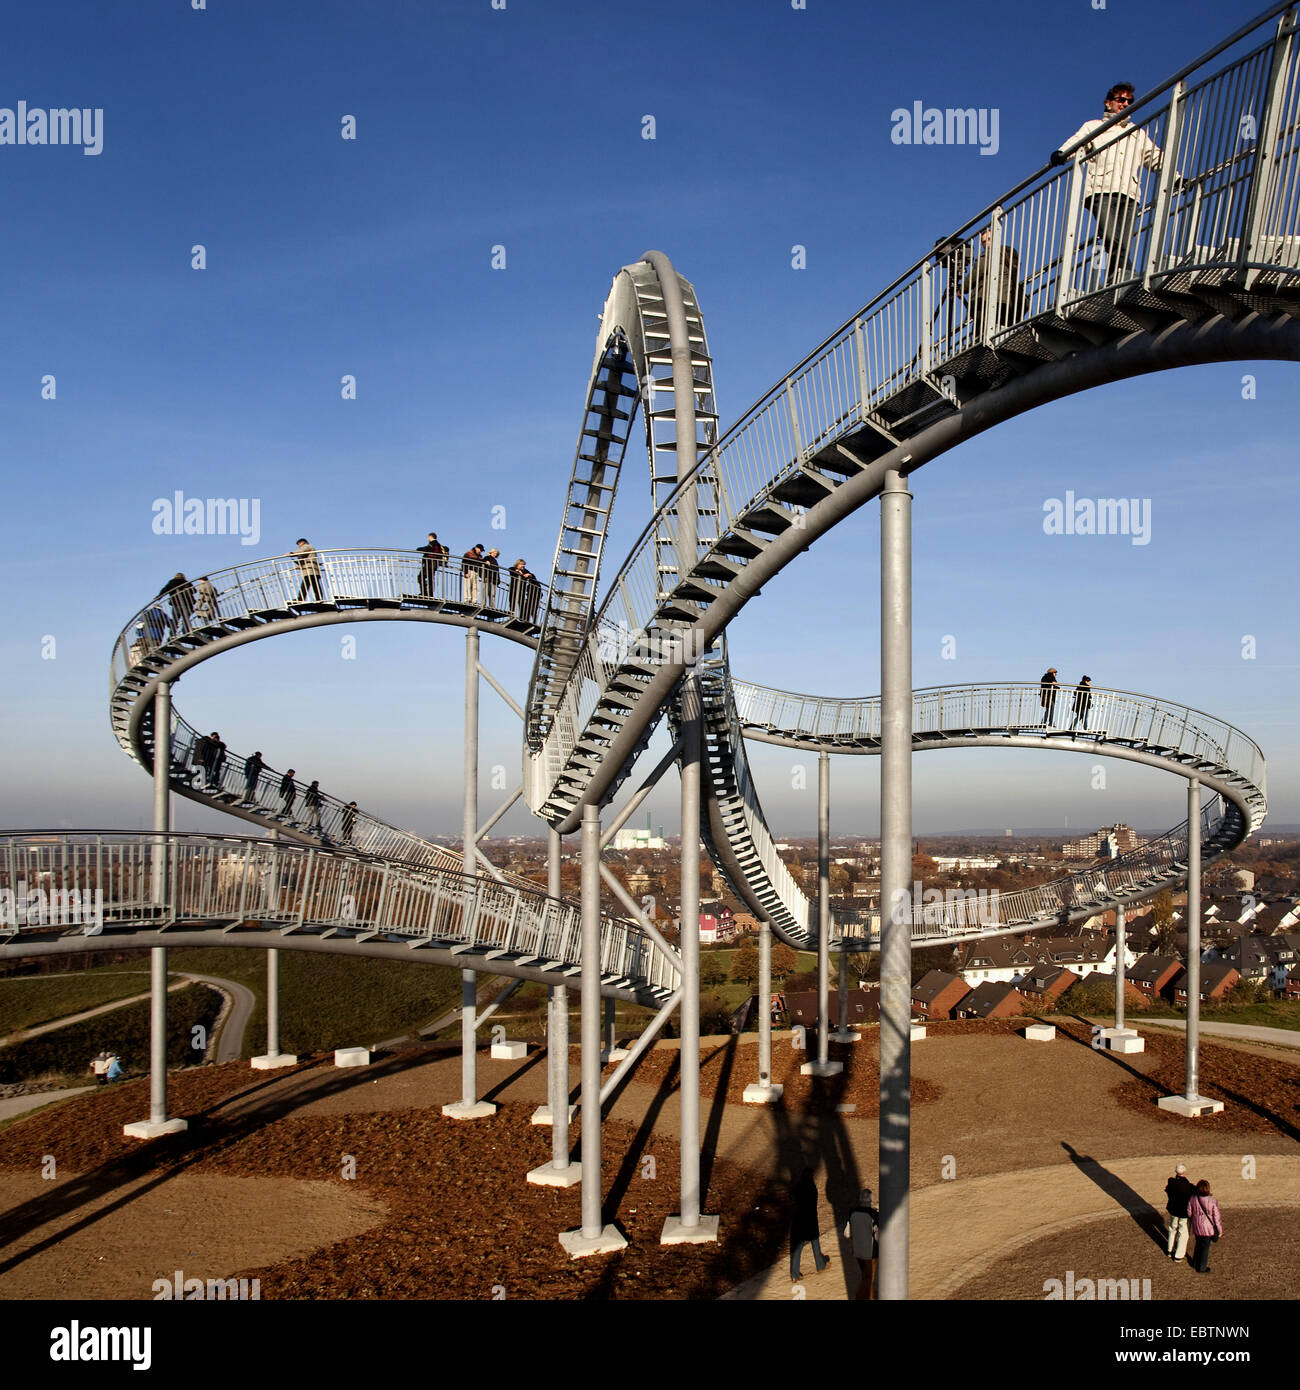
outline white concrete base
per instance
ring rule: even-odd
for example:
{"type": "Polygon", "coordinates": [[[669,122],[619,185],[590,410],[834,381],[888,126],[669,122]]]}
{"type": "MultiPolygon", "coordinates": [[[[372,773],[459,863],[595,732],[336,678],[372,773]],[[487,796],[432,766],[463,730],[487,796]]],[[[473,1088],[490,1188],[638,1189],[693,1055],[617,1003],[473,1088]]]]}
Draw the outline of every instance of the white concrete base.
{"type": "Polygon", "coordinates": [[[457,1119],[470,1119],[490,1116],[496,1114],[497,1106],[491,1102],[481,1101],[467,1103],[463,1101],[442,1105],[442,1115],[457,1119]]]}
{"type": "Polygon", "coordinates": [[[1135,1030],[1129,1029],[1106,1028],[1101,1030],[1104,1049],[1127,1055],[1145,1052],[1145,1042],[1135,1030]]]}
{"type": "Polygon", "coordinates": [[[581,1229],[559,1233],[559,1240],[563,1248],[574,1258],[617,1251],[626,1248],[628,1241],[612,1224],[604,1227],[599,1235],[593,1238],[583,1237],[581,1229]]]}
{"type": "Polygon", "coordinates": [[[1037,1023],[1028,1025],[1025,1029],[1024,1036],[1027,1040],[1038,1041],[1054,1041],[1056,1034],[1056,1029],[1054,1025],[1037,1023]]]}
{"type": "Polygon", "coordinates": [[[490,1044],[490,1057],[494,1060],[518,1060],[527,1057],[527,1045],[525,1041],[508,1040],[503,1042],[490,1044]]]}
{"type": "Polygon", "coordinates": [[[1157,1104],[1159,1108],[1187,1117],[1195,1118],[1207,1114],[1220,1113],[1224,1108],[1224,1103],[1200,1097],[1190,1100],[1182,1095],[1172,1095],[1158,1099],[1157,1104]]]}
{"type": "Polygon", "coordinates": [[[126,1137],[148,1139],[187,1130],[188,1122],[181,1118],[172,1118],[160,1122],[144,1121],[128,1123],[123,1128],[123,1132],[126,1137]]]}
{"type": "Polygon", "coordinates": [[[696,1226],[688,1229],[681,1224],[680,1214],[675,1214],[666,1219],[660,1238],[661,1245],[716,1243],[718,1236],[719,1215],[701,1215],[696,1226]]]}
{"type": "Polygon", "coordinates": [[[349,1047],[335,1050],[335,1067],[344,1067],[369,1066],[371,1058],[370,1049],[363,1047],[349,1047]]]}
{"type": "Polygon", "coordinates": [[[528,1182],[538,1185],[558,1187],[571,1187],[581,1182],[581,1163],[573,1162],[562,1168],[557,1168],[548,1163],[528,1172],[526,1176],[528,1182]]]}
{"type": "Polygon", "coordinates": [[[922,1024],[917,1024],[913,1023],[910,1028],[910,1040],[915,1041],[925,1039],[927,1035],[926,1025],[922,1024]]]}
{"type": "Polygon", "coordinates": [[[745,1103],[764,1104],[775,1103],[780,1100],[783,1093],[783,1085],[777,1084],[751,1083],[745,1087],[742,1098],[745,1103]]]}
{"type": "Polygon", "coordinates": [[[619,1062],[626,1059],[630,1054],[630,1050],[622,1047],[615,1047],[604,1054],[604,1065],[619,1062]]]}
{"type": "Polygon", "coordinates": [[[842,1031],[836,1030],[829,1033],[828,1037],[832,1041],[848,1044],[855,1043],[858,1039],[858,1034],[851,1030],[842,1031]]]}
{"type": "Polygon", "coordinates": [[[267,1070],[297,1065],[298,1060],[297,1055],[278,1053],[253,1057],[250,1062],[251,1068],[257,1070],[267,1070]]]}
{"type": "MultiPolygon", "coordinates": [[[[553,1122],[553,1116],[551,1108],[549,1104],[538,1106],[531,1115],[531,1124],[541,1126],[551,1126],[553,1122]]],[[[572,1123],[577,1111],[577,1105],[568,1105],[570,1123],[572,1123]]]]}
{"type": "Polygon", "coordinates": [[[836,1105],[836,1112],[842,1114],[854,1114],[857,1108],[856,1103],[841,1103],[836,1105]]]}
{"type": "Polygon", "coordinates": [[[840,1074],[844,1069],[844,1065],[841,1061],[829,1060],[825,1062],[815,1061],[803,1064],[800,1069],[801,1074],[818,1077],[826,1077],[840,1074]]]}

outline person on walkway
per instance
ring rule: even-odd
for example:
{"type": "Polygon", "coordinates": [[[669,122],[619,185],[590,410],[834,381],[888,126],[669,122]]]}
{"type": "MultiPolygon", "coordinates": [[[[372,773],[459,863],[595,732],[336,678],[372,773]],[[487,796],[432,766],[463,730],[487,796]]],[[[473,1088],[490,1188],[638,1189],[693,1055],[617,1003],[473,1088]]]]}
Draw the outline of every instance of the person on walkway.
{"type": "Polygon", "coordinates": [[[342,816],[341,832],[344,843],[352,843],[357,813],[357,803],[353,800],[346,804],[343,809],[342,816]]]}
{"type": "Polygon", "coordinates": [[[418,548],[422,556],[421,568],[420,593],[422,597],[430,598],[434,597],[435,579],[436,574],[448,557],[449,550],[439,542],[436,533],[430,531],[426,544],[418,548]]]}
{"type": "Polygon", "coordinates": [[[1196,1184],[1195,1193],[1189,1198],[1188,1207],[1190,1231],[1195,1240],[1193,1267],[1198,1273],[1206,1274],[1211,1272],[1208,1264],[1210,1245],[1218,1240],[1223,1232],[1222,1217],[1216,1200],[1212,1195],[1210,1183],[1203,1179],[1196,1184]]]}
{"type": "Polygon", "coordinates": [[[498,590],[500,580],[499,549],[493,548],[488,550],[481,563],[484,583],[483,603],[485,607],[494,608],[499,607],[498,590]]]}
{"type": "Polygon", "coordinates": [[[860,1283],[853,1301],[867,1301],[873,1299],[879,1214],[872,1202],[873,1190],[865,1186],[861,1191],[858,1203],[850,1213],[845,1228],[845,1235],[849,1238],[860,1272],[860,1283]]]}
{"type": "Polygon", "coordinates": [[[298,538],[295,551],[290,553],[296,564],[302,577],[296,602],[304,602],[309,591],[317,602],[322,602],[321,573],[319,557],[306,538],[298,538]]]}
{"type": "Polygon", "coordinates": [[[792,1211],[790,1273],[792,1282],[797,1282],[801,1277],[800,1271],[802,1252],[806,1245],[812,1245],[816,1272],[821,1272],[829,1262],[821,1250],[818,1214],[818,1193],[811,1168],[805,1167],[792,1192],[792,1211]]]}
{"type": "MultiPolygon", "coordinates": [[[[984,338],[984,322],[989,292],[988,280],[993,260],[991,253],[992,227],[985,227],[980,234],[981,253],[967,271],[961,282],[958,292],[965,304],[976,342],[984,338]]],[[[998,297],[991,332],[1018,322],[1028,314],[1028,303],[1020,273],[1018,252],[1014,248],[1003,244],[998,259],[1000,263],[998,297]]]]}
{"type": "Polygon", "coordinates": [[[1083,675],[1076,689],[1073,702],[1073,715],[1072,732],[1081,726],[1086,732],[1092,692],[1089,675],[1083,675]]]}
{"type": "Polygon", "coordinates": [[[245,789],[244,802],[256,803],[258,786],[265,764],[259,749],[250,758],[245,761],[244,769],[245,789]]]}
{"type": "Polygon", "coordinates": [[[142,628],[149,650],[153,650],[165,640],[168,634],[168,619],[165,611],[156,601],[145,611],[142,623],[137,625],[137,629],[142,628]]]}
{"type": "MultiPolygon", "coordinates": [[[[1134,274],[1129,254],[1144,194],[1139,176],[1140,168],[1159,169],[1163,153],[1147,135],[1125,118],[1108,129],[1097,145],[1090,141],[1082,147],[1086,163],[1084,205],[1095,219],[1097,235],[1106,251],[1106,279],[1111,285],[1134,274]]],[[[1112,86],[1105,96],[1103,118],[1086,121],[1050,158],[1052,165],[1065,163],[1064,149],[1084,140],[1113,117],[1125,111],[1134,101],[1134,86],[1123,81],[1112,86]]]]}
{"type": "Polygon", "coordinates": [[[96,1084],[101,1085],[107,1084],[108,1058],[106,1053],[102,1051],[90,1060],[89,1068],[96,1078],[96,1084]]]}
{"type": "Polygon", "coordinates": [[[196,602],[195,607],[195,616],[197,621],[201,623],[210,622],[216,617],[217,592],[210,580],[206,577],[200,577],[195,583],[196,602]]]}
{"type": "Polygon", "coordinates": [[[464,603],[478,606],[480,600],[480,584],[484,554],[484,546],[479,543],[471,547],[462,558],[462,595],[464,603]]]}
{"type": "Polygon", "coordinates": [[[212,788],[217,791],[221,790],[227,752],[227,746],[215,730],[210,736],[211,744],[211,751],[208,770],[208,779],[212,788]]]}
{"type": "Polygon", "coordinates": [[[296,799],[295,770],[291,768],[284,775],[280,784],[279,791],[282,801],[281,817],[288,818],[293,812],[296,799]]]}
{"type": "Polygon", "coordinates": [[[205,735],[200,737],[195,741],[191,757],[191,762],[201,770],[204,784],[211,783],[211,766],[214,750],[211,735],[205,735]]]}
{"type": "Polygon", "coordinates": [[[511,612],[523,621],[531,623],[535,622],[540,595],[540,586],[535,576],[528,569],[525,561],[521,556],[509,569],[509,600],[511,612]]]}
{"type": "Polygon", "coordinates": [[[1180,1261],[1184,1258],[1188,1241],[1188,1204],[1196,1189],[1187,1177],[1187,1166],[1179,1161],[1173,1174],[1166,1184],[1166,1210],[1170,1218],[1165,1249],[1173,1261],[1180,1261]]]}
{"type": "Polygon", "coordinates": [[[169,636],[188,631],[191,625],[194,603],[194,589],[183,573],[179,572],[161,588],[155,599],[169,598],[172,616],[169,636]]]}
{"type": "Polygon", "coordinates": [[[1057,668],[1049,668],[1040,679],[1040,700],[1043,710],[1043,721],[1046,726],[1054,723],[1054,708],[1059,686],[1057,679],[1057,668]]]}
{"type": "Polygon", "coordinates": [[[118,1054],[108,1054],[105,1075],[106,1083],[111,1083],[120,1079],[123,1073],[118,1054]]]}
{"type": "Polygon", "coordinates": [[[309,828],[319,833],[321,829],[321,810],[323,799],[317,780],[313,780],[304,793],[303,804],[307,812],[309,828]]]}

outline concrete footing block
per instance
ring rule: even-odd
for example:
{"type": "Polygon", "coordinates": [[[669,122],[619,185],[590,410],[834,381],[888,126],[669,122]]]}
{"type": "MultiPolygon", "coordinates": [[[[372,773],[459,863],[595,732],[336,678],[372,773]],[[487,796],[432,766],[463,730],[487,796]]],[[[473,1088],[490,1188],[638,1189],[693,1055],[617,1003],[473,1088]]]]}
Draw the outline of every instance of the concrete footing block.
{"type": "Polygon", "coordinates": [[[1056,1036],[1056,1029],[1054,1025],[1037,1023],[1026,1026],[1024,1036],[1027,1040],[1036,1041],[1053,1041],[1056,1036]]]}
{"type": "Polygon", "coordinates": [[[626,1248],[628,1241],[612,1224],[604,1227],[598,1236],[592,1237],[583,1236],[581,1228],[560,1233],[559,1240],[563,1248],[574,1258],[597,1254],[614,1252],[626,1248]]]}
{"type": "Polygon", "coordinates": [[[442,1105],[442,1115],[457,1119],[471,1119],[487,1117],[496,1114],[497,1106],[493,1103],[484,1101],[468,1102],[461,1101],[442,1105]]]}
{"type": "Polygon", "coordinates": [[[268,1070],[297,1065],[298,1060],[297,1055],[278,1053],[253,1057],[250,1062],[251,1068],[257,1070],[268,1070]]]}
{"type": "Polygon", "coordinates": [[[1157,1104],[1159,1108],[1187,1117],[1193,1118],[1221,1112],[1224,1108],[1223,1102],[1197,1097],[1190,1099],[1182,1095],[1172,1095],[1158,1099],[1157,1104]]]}
{"type": "Polygon", "coordinates": [[[857,1043],[859,1035],[854,1031],[850,1029],[842,1031],[837,1029],[828,1034],[829,1040],[845,1044],[857,1043]]]}
{"type": "Polygon", "coordinates": [[[350,1047],[335,1050],[334,1063],[336,1067],[348,1067],[369,1066],[371,1059],[370,1050],[365,1047],[350,1047]]]}
{"type": "Polygon", "coordinates": [[[494,1060],[518,1060],[527,1057],[527,1042],[514,1040],[508,1040],[490,1045],[490,1057],[494,1060]]]}
{"type": "Polygon", "coordinates": [[[1100,1030],[1105,1049],[1126,1055],[1145,1052],[1145,1041],[1135,1030],[1126,1028],[1108,1028],[1100,1030]]]}
{"type": "Polygon", "coordinates": [[[781,1098],[783,1093],[783,1085],[777,1084],[751,1083],[745,1087],[742,1098],[744,1102],[756,1104],[770,1104],[778,1102],[781,1098]]]}
{"type": "Polygon", "coordinates": [[[834,1060],[829,1060],[825,1062],[814,1061],[803,1064],[800,1069],[801,1074],[816,1077],[827,1077],[839,1074],[844,1070],[844,1063],[834,1060]]]}
{"type": "Polygon", "coordinates": [[[188,1122],[181,1118],[171,1118],[159,1122],[147,1121],[134,1122],[124,1125],[123,1132],[126,1137],[148,1139],[187,1130],[188,1122]]]}
{"type": "Polygon", "coordinates": [[[716,1243],[718,1237],[719,1215],[701,1215],[696,1226],[689,1228],[683,1226],[679,1213],[666,1218],[659,1242],[663,1245],[716,1243]]]}
{"type": "Polygon", "coordinates": [[[913,1023],[910,1028],[910,1040],[915,1041],[925,1039],[927,1035],[926,1025],[913,1023]]]}
{"type": "Polygon", "coordinates": [[[616,1046],[604,1054],[603,1064],[607,1065],[625,1060],[630,1054],[630,1050],[626,1048],[616,1046]]]}
{"type": "MultiPolygon", "coordinates": [[[[544,1126],[552,1126],[554,1118],[549,1104],[543,1104],[534,1110],[530,1118],[533,1125],[544,1126]]],[[[577,1106],[572,1104],[568,1106],[570,1124],[574,1120],[577,1110],[577,1106]]]]}
{"type": "Polygon", "coordinates": [[[548,1163],[528,1172],[526,1176],[528,1182],[537,1185],[567,1188],[579,1184],[581,1180],[581,1163],[571,1162],[566,1167],[556,1168],[553,1164],[548,1163]]]}

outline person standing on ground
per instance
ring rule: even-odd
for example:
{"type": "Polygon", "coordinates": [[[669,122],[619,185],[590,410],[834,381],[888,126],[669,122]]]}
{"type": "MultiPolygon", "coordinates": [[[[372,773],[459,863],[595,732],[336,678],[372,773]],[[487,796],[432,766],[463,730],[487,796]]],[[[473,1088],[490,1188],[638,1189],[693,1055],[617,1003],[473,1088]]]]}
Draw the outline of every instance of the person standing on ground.
{"type": "Polygon", "coordinates": [[[1059,687],[1057,679],[1057,668],[1049,668],[1040,679],[1040,700],[1043,710],[1043,721],[1046,726],[1054,723],[1054,706],[1059,687]]]}
{"type": "Polygon", "coordinates": [[[120,1079],[123,1073],[118,1054],[108,1054],[105,1072],[105,1083],[111,1083],[120,1079]]]}
{"type": "Polygon", "coordinates": [[[1166,1209],[1170,1219],[1167,1235],[1166,1250],[1172,1260],[1180,1261],[1184,1258],[1188,1241],[1188,1204],[1196,1189],[1187,1177],[1187,1166],[1179,1161],[1173,1175],[1165,1185],[1166,1209]]]}
{"type": "MultiPolygon", "coordinates": [[[[1159,169],[1163,153],[1142,131],[1123,118],[1107,130],[1096,145],[1090,141],[1082,147],[1086,163],[1085,206],[1095,219],[1097,234],[1105,250],[1107,282],[1112,283],[1134,275],[1129,252],[1144,194],[1139,174],[1140,168],[1159,169]]],[[[1110,88],[1104,100],[1104,117],[1087,121],[1049,158],[1052,165],[1066,162],[1065,149],[1080,142],[1130,106],[1134,99],[1134,85],[1121,81],[1110,88]]]]}
{"type": "Polygon", "coordinates": [[[873,1195],[872,1189],[864,1187],[861,1191],[857,1206],[851,1211],[845,1229],[845,1235],[850,1239],[854,1256],[857,1260],[860,1274],[860,1283],[853,1301],[867,1301],[873,1298],[879,1213],[872,1203],[873,1195]]]}
{"type": "Polygon", "coordinates": [[[821,1249],[818,1215],[818,1193],[811,1168],[805,1167],[792,1192],[792,1210],[790,1272],[792,1282],[799,1282],[802,1251],[807,1244],[812,1246],[816,1272],[821,1272],[829,1262],[821,1249]]]}
{"type": "Polygon", "coordinates": [[[298,568],[302,578],[296,602],[304,602],[309,591],[317,602],[322,601],[321,572],[319,557],[306,538],[299,538],[296,544],[296,550],[290,554],[298,568]]]}
{"type": "Polygon", "coordinates": [[[245,761],[244,771],[245,785],[244,801],[255,803],[257,799],[257,790],[261,775],[265,765],[259,749],[250,758],[245,761]]]}
{"type": "Polygon", "coordinates": [[[1208,1264],[1210,1245],[1218,1240],[1223,1232],[1222,1218],[1217,1202],[1212,1194],[1210,1183],[1203,1179],[1196,1184],[1195,1193],[1188,1200],[1188,1217],[1191,1233],[1195,1238],[1193,1268],[1199,1273],[1206,1274],[1211,1272],[1208,1264]]]}
{"type": "Polygon", "coordinates": [[[280,815],[286,818],[290,816],[293,811],[296,799],[295,770],[291,768],[286,772],[281,781],[279,791],[283,803],[280,815]]]}
{"type": "Polygon", "coordinates": [[[319,833],[321,829],[321,809],[323,800],[317,780],[313,780],[304,793],[304,807],[307,812],[309,828],[319,833]]]}
{"type": "Polygon", "coordinates": [[[1072,734],[1081,725],[1086,732],[1091,702],[1091,685],[1089,675],[1083,675],[1076,689],[1073,702],[1073,713],[1072,734]]]}

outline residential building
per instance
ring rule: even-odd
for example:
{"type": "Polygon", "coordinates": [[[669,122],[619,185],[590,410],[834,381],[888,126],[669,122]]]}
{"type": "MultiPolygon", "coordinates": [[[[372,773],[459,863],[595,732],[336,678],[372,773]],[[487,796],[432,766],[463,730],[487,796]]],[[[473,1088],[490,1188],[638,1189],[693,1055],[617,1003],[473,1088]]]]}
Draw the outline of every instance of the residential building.
{"type": "Polygon", "coordinates": [[[953,1016],[953,1011],[970,991],[969,985],[959,976],[937,970],[931,970],[912,987],[912,1008],[914,1013],[925,1019],[946,1019],[953,1016]]]}

